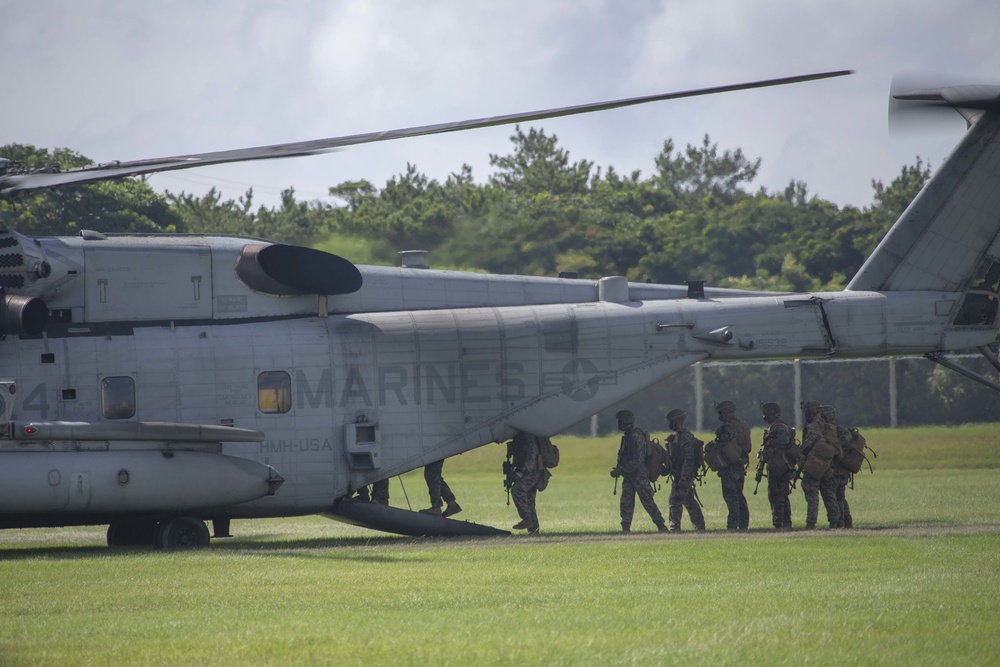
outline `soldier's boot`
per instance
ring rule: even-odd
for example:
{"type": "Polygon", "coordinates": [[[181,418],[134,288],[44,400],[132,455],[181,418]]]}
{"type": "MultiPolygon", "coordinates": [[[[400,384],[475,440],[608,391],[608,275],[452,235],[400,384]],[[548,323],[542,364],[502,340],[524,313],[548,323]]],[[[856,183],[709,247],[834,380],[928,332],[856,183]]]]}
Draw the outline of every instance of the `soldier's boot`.
{"type": "Polygon", "coordinates": [[[816,526],[815,527],[815,523],[807,523],[805,526],[805,530],[815,530],[816,526]]]}
{"type": "Polygon", "coordinates": [[[432,507],[424,509],[418,511],[422,513],[434,516],[442,516],[442,511],[440,507],[432,507]]]}
{"type": "Polygon", "coordinates": [[[442,517],[448,517],[458,513],[462,511],[461,506],[455,501],[450,501],[442,513],[442,517]]]}
{"type": "Polygon", "coordinates": [[[536,523],[531,525],[527,526],[527,535],[539,535],[539,525],[536,523]]]}
{"type": "Polygon", "coordinates": [[[669,532],[669,528],[667,526],[664,522],[661,522],[656,524],[656,525],[658,532],[669,532]]]}
{"type": "Polygon", "coordinates": [[[521,529],[528,528],[530,524],[528,520],[524,519],[512,526],[512,529],[521,529]]]}
{"type": "Polygon", "coordinates": [[[628,523],[622,522],[621,524],[621,528],[623,533],[630,533],[630,524],[628,523]]]}

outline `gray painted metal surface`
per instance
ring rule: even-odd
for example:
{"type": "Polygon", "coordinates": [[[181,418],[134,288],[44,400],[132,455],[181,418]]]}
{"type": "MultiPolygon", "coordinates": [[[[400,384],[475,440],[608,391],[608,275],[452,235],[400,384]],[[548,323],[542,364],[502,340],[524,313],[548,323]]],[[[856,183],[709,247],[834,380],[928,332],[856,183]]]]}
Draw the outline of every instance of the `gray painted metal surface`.
{"type": "Polygon", "coordinates": [[[337,501],[364,485],[524,432],[548,437],[699,361],[856,357],[938,353],[987,345],[996,339],[1000,269],[999,120],[988,111],[896,225],[844,293],[772,294],[707,289],[702,298],[687,298],[687,287],[630,284],[618,277],[597,281],[479,275],[406,268],[359,267],[362,285],[350,293],[286,295],[258,291],[270,284],[240,261],[259,253],[260,240],[209,236],[30,238],[11,232],[0,234],[0,252],[21,256],[0,273],[13,294],[43,299],[54,317],[39,335],[10,332],[0,344],[0,386],[4,413],[0,425],[0,525],[40,525],[152,512],[185,513],[206,518],[264,517],[330,512],[337,501]],[[119,474],[126,468],[170,483],[121,494],[119,474]],[[27,423],[38,429],[24,439],[27,423]]]}

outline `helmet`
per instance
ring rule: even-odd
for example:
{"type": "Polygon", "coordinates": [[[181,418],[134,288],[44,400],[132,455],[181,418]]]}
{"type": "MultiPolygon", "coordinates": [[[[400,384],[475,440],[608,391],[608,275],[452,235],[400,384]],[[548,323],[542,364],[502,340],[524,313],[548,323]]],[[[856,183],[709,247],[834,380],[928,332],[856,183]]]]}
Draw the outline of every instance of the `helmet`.
{"type": "Polygon", "coordinates": [[[634,424],[635,419],[634,415],[631,411],[627,410],[620,410],[616,415],[616,419],[621,422],[628,425],[634,424]]]}
{"type": "Polygon", "coordinates": [[[679,409],[673,409],[667,413],[666,417],[667,417],[668,422],[674,422],[683,420],[686,416],[686,414],[683,410],[679,409]]]}
{"type": "Polygon", "coordinates": [[[836,411],[834,407],[829,405],[822,405],[819,409],[824,419],[829,420],[835,420],[837,415],[836,411]]]}
{"type": "Polygon", "coordinates": [[[807,417],[813,413],[821,404],[817,401],[805,401],[800,404],[803,412],[807,417]]]}
{"type": "Polygon", "coordinates": [[[736,408],[735,403],[727,400],[722,402],[715,405],[717,412],[721,412],[729,410],[735,412],[736,408]]]}
{"type": "Polygon", "coordinates": [[[765,415],[769,415],[778,414],[780,415],[781,411],[780,406],[776,403],[770,402],[768,403],[760,403],[760,408],[761,412],[765,415]]]}

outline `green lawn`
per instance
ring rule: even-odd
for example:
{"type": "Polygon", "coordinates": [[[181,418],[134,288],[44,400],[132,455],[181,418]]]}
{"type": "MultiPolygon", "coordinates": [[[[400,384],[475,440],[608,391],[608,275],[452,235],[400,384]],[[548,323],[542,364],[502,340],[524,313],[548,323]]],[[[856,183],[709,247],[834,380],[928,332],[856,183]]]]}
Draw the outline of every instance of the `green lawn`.
{"type": "MultiPolygon", "coordinates": [[[[234,537],[195,554],[107,550],[103,527],[0,531],[0,666],[41,665],[716,664],[856,664],[979,665],[1000,663],[1000,500],[1000,434],[995,426],[865,432],[878,454],[875,475],[861,474],[850,497],[857,531],[771,532],[764,485],[756,497],[748,479],[753,529],[744,535],[727,534],[717,477],[700,488],[710,532],[660,536],[639,507],[632,536],[618,534],[617,497],[612,495],[616,440],[558,439],[563,461],[538,503],[542,535],[487,539],[414,539],[383,535],[316,517],[234,522],[234,537]]],[[[467,511],[457,517],[505,527],[517,520],[499,479],[502,448],[495,444],[448,461],[443,472],[467,511]]],[[[414,508],[427,504],[422,477],[418,471],[403,478],[414,508]]],[[[793,520],[801,527],[805,504],[799,490],[793,497],[793,520]]],[[[399,480],[392,480],[392,504],[406,506],[399,480]]],[[[655,496],[665,510],[666,490],[655,496]]]]}

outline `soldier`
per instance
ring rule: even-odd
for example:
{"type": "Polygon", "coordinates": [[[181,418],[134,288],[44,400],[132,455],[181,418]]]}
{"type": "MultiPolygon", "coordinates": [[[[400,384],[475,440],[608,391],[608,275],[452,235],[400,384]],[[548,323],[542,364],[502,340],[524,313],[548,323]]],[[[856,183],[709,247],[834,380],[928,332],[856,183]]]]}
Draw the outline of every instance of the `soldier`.
{"type": "Polygon", "coordinates": [[[448,485],[443,479],[442,474],[444,459],[428,464],[424,468],[424,475],[430,498],[431,507],[419,511],[423,513],[446,517],[459,513],[462,509],[456,500],[455,496],[448,485]],[[442,500],[447,503],[447,507],[442,511],[442,500]]]}
{"type": "Polygon", "coordinates": [[[371,500],[374,503],[382,505],[389,505],[389,479],[384,479],[372,483],[371,500]]]}
{"type": "Polygon", "coordinates": [[[634,426],[634,416],[631,411],[624,410],[617,412],[618,427],[623,433],[617,459],[617,465],[610,473],[613,478],[622,477],[622,490],[620,502],[621,531],[629,533],[635,506],[635,495],[638,494],[641,504],[648,513],[660,532],[666,532],[667,528],[662,515],[653,498],[653,490],[645,462],[646,452],[644,434],[634,426]]]}
{"type": "Polygon", "coordinates": [[[674,409],[666,414],[669,426],[675,433],[668,437],[668,463],[672,476],[672,484],[669,499],[669,531],[680,531],[682,509],[687,508],[690,519],[696,530],[705,531],[704,517],[693,487],[697,472],[698,465],[693,434],[685,428],[684,423],[686,416],[684,410],[674,409]]]}
{"type": "MultiPolygon", "coordinates": [[[[841,467],[839,458],[832,467],[836,493],[836,498],[840,511],[840,520],[837,527],[842,528],[853,528],[853,521],[846,495],[846,489],[853,473],[841,467]]],[[[842,450],[844,450],[853,437],[850,428],[836,424],[837,413],[833,406],[822,406],[822,415],[825,421],[836,428],[838,441],[842,450]]]]}
{"type": "Polygon", "coordinates": [[[535,507],[538,481],[544,470],[539,463],[539,451],[536,437],[520,431],[508,445],[508,458],[512,459],[513,468],[512,472],[513,478],[510,489],[513,500],[521,521],[514,525],[512,529],[526,529],[530,535],[538,532],[539,524],[535,507]]]}
{"type": "Polygon", "coordinates": [[[775,403],[764,403],[760,405],[764,420],[768,425],[764,433],[762,457],[768,467],[768,498],[772,511],[772,524],[778,530],[791,529],[790,487],[794,471],[794,461],[789,460],[788,453],[793,444],[793,431],[781,418],[780,406],[775,403]]]}
{"type": "Polygon", "coordinates": [[[832,465],[827,465],[825,469],[808,472],[804,467],[816,447],[834,449],[834,459],[838,457],[840,449],[835,437],[833,443],[828,439],[826,425],[822,417],[820,405],[811,406],[807,409],[804,404],[804,410],[808,422],[803,435],[803,445],[799,460],[799,473],[802,478],[802,488],[807,502],[806,530],[815,529],[818,514],[819,496],[822,495],[831,529],[836,528],[840,520],[839,506],[836,501],[836,490],[833,477],[832,465]]]}
{"type": "Polygon", "coordinates": [[[747,530],[749,523],[749,509],[744,493],[744,486],[750,451],[752,449],[749,426],[736,416],[735,405],[732,401],[724,401],[715,405],[721,425],[716,429],[716,442],[726,464],[718,473],[721,480],[723,497],[728,509],[727,530],[747,530]]]}

